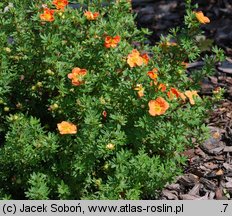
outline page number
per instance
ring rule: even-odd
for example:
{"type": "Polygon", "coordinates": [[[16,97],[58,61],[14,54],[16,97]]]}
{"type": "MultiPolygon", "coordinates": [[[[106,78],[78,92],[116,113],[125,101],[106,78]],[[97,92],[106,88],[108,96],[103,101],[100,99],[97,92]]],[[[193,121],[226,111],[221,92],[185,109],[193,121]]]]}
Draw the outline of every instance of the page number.
{"type": "Polygon", "coordinates": [[[228,206],[228,204],[223,204],[224,208],[223,211],[220,212],[226,212],[226,210],[228,206]]]}

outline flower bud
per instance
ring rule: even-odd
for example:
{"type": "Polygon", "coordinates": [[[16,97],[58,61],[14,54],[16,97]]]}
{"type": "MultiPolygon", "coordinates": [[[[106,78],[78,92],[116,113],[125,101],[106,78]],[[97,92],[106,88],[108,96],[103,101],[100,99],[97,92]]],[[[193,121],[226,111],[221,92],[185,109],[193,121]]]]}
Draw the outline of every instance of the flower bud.
{"type": "Polygon", "coordinates": [[[36,90],[36,86],[33,85],[31,88],[32,91],[36,90]]]}
{"type": "Polygon", "coordinates": [[[55,110],[58,109],[59,106],[57,105],[59,104],[54,103],[56,104],[51,105],[50,108],[53,112],[55,110]]]}
{"type": "Polygon", "coordinates": [[[37,82],[36,86],[38,87],[42,87],[43,83],[42,85],[42,82],[37,82]]]}
{"type": "Polygon", "coordinates": [[[100,179],[96,179],[95,183],[97,187],[98,185],[98,188],[101,184],[102,180],[100,179]]]}
{"type": "Polygon", "coordinates": [[[4,107],[4,111],[7,112],[11,111],[10,110],[10,108],[8,107],[4,107]]]}
{"type": "Polygon", "coordinates": [[[51,70],[49,69],[46,71],[48,75],[53,76],[54,74],[55,73],[51,70]]]}
{"type": "Polygon", "coordinates": [[[7,53],[10,53],[11,51],[12,50],[8,47],[7,47],[5,48],[4,48],[7,53]]]}
{"type": "Polygon", "coordinates": [[[115,145],[111,143],[110,143],[106,145],[106,148],[109,150],[114,150],[115,149],[115,145]]]}

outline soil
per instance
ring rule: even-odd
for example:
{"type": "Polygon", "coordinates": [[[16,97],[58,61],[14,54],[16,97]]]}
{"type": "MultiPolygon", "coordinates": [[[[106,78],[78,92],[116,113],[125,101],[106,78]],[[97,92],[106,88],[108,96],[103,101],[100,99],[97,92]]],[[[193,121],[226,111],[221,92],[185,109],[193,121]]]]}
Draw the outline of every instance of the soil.
{"type": "MultiPolygon", "coordinates": [[[[223,199],[228,200],[232,200],[232,27],[232,0],[207,0],[196,0],[192,2],[199,5],[199,10],[203,11],[205,15],[209,17],[211,21],[210,24],[204,25],[202,28],[205,32],[206,41],[212,44],[216,44],[225,51],[226,57],[225,61],[215,65],[216,73],[210,77],[206,77],[202,81],[201,94],[206,95],[210,95],[213,89],[217,87],[223,87],[226,91],[224,99],[216,105],[206,122],[211,130],[211,137],[202,144],[191,149],[187,149],[183,154],[188,157],[188,162],[183,175],[176,178],[176,182],[167,185],[160,193],[159,199],[168,200],[202,200],[215,199],[219,200],[223,199]]],[[[148,38],[148,42],[152,45],[156,43],[161,35],[167,35],[170,28],[183,25],[184,15],[184,1],[180,0],[132,0],[133,11],[137,13],[137,24],[139,28],[142,27],[148,28],[154,33],[148,38]]],[[[202,62],[198,61],[188,66],[191,68],[202,66],[202,62]]]]}

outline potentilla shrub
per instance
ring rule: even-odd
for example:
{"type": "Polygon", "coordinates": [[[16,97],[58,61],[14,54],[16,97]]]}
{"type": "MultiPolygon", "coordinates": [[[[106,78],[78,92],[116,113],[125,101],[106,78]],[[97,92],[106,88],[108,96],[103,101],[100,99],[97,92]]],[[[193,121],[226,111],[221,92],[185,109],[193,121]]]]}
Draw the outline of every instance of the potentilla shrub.
{"type": "Polygon", "coordinates": [[[213,54],[204,56],[205,64],[202,69],[186,73],[188,64],[198,59],[201,54],[196,37],[201,34],[200,26],[211,21],[187,2],[186,6],[185,29],[176,28],[166,37],[162,37],[159,43],[152,48],[145,45],[145,36],[150,33],[145,29],[138,30],[135,24],[130,1],[107,2],[103,7],[101,1],[83,1],[80,8],[74,9],[68,5],[68,1],[64,0],[26,1],[12,0],[11,3],[4,1],[0,4],[0,46],[1,52],[0,103],[0,139],[0,195],[3,199],[155,199],[159,190],[181,172],[186,160],[180,153],[194,142],[198,144],[206,137],[207,129],[203,123],[208,110],[220,93],[219,89],[213,98],[204,98],[199,95],[199,83],[203,77],[212,73],[213,63],[222,59],[223,55],[220,49],[213,47],[213,54]]]}

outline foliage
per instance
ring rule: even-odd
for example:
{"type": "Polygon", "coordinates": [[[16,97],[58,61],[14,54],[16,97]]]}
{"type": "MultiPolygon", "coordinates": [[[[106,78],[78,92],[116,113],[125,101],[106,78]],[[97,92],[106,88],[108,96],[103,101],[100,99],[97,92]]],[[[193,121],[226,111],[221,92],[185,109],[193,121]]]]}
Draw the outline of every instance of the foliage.
{"type": "Polygon", "coordinates": [[[0,3],[0,47],[1,51],[0,84],[0,136],[1,140],[0,153],[0,183],[1,187],[0,194],[2,199],[134,199],[156,198],[158,190],[180,173],[185,162],[181,152],[192,143],[193,137],[200,143],[207,133],[204,123],[206,112],[217,98],[203,98],[198,95],[199,83],[203,76],[211,74],[213,63],[222,59],[223,55],[220,49],[214,48],[215,55],[204,57],[205,65],[203,69],[186,73],[186,62],[190,63],[198,59],[201,54],[196,37],[202,34],[199,23],[194,14],[190,1],[188,1],[184,29],[172,29],[170,35],[161,38],[160,42],[151,49],[144,43],[147,30],[138,30],[135,25],[130,3],[126,1],[107,2],[103,8],[100,1],[83,1],[88,7],[88,13],[81,8],[75,9],[65,5],[59,8],[49,0],[24,1],[12,0],[10,6],[7,0],[0,3]]]}

